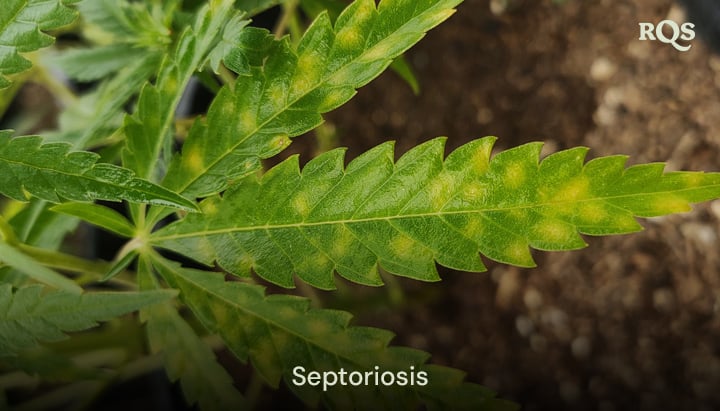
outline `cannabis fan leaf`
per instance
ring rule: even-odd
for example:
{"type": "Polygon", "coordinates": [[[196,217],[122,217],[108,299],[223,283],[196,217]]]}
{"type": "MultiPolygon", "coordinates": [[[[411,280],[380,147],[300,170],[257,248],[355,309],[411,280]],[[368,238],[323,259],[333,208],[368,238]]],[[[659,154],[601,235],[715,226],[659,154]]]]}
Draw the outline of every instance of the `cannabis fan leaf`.
{"type": "Polygon", "coordinates": [[[5,0],[0,13],[0,89],[9,86],[10,82],[4,75],[18,73],[31,67],[31,63],[19,54],[30,52],[51,45],[55,39],[41,31],[51,30],[71,23],[76,18],[76,12],[66,6],[79,0],[5,0]]]}
{"type": "Polygon", "coordinates": [[[43,293],[44,287],[35,285],[23,287],[15,290],[8,284],[1,284],[0,289],[0,357],[14,355],[21,350],[34,347],[38,341],[49,342],[67,338],[63,332],[75,332],[94,327],[98,321],[104,321],[168,299],[175,295],[175,292],[168,290],[137,293],[125,292],[119,293],[101,292],[80,294],[63,291],[43,293]]]}
{"type": "Polygon", "coordinates": [[[326,391],[321,387],[288,385],[305,401],[315,405],[321,401],[330,409],[379,410],[412,409],[421,401],[431,410],[511,410],[516,408],[505,401],[494,399],[494,393],[478,385],[463,382],[464,374],[454,369],[424,364],[430,356],[422,351],[387,345],[394,335],[381,329],[349,326],[351,315],[343,311],[310,309],[308,299],[285,295],[265,296],[263,287],[237,282],[225,282],[221,275],[183,268],[156,257],[154,264],[166,280],[181,291],[181,296],[207,328],[220,334],[231,350],[241,359],[250,359],[253,365],[270,385],[277,386],[282,377],[288,381],[292,378],[292,368],[299,366],[314,370],[374,371],[374,365],[381,364],[384,370],[407,370],[411,367],[418,371],[426,371],[432,381],[425,386],[367,387],[336,386],[326,391]]]}
{"type": "Polygon", "coordinates": [[[293,286],[293,274],[319,288],[333,288],[333,271],[352,281],[374,285],[382,284],[377,271],[378,264],[391,273],[428,281],[439,280],[434,262],[463,271],[484,271],[478,252],[497,261],[528,267],[534,265],[529,246],[541,250],[569,250],[586,246],[578,233],[596,235],[627,233],[642,229],[633,216],[648,217],[689,210],[688,204],[720,196],[720,174],[681,172],[663,174],[663,164],[646,164],[625,168],[625,156],[602,157],[583,164],[587,149],[577,148],[559,152],[538,162],[541,143],[533,143],[508,150],[490,158],[495,138],[484,138],[458,148],[443,161],[444,139],[436,139],[412,149],[395,164],[392,144],[386,143],[365,153],[343,168],[343,150],[333,150],[311,160],[300,173],[297,156],[288,159],[259,178],[251,175],[230,188],[222,197],[216,196],[202,202],[203,217],[192,215],[157,232],[152,241],[156,245],[180,252],[208,265],[216,260],[227,271],[246,276],[252,267],[262,278],[287,287],[293,286]]]}
{"type": "Polygon", "coordinates": [[[114,201],[126,200],[136,202],[170,206],[188,210],[195,210],[195,204],[179,195],[149,182],[135,177],[132,171],[106,163],[97,163],[99,155],[82,151],[70,151],[70,145],[65,143],[56,143],[42,144],[42,138],[35,136],[27,136],[12,138],[9,131],[0,131],[0,193],[17,200],[26,201],[30,194],[47,201],[58,202],[67,200],[88,201],[99,199],[114,201]]]}
{"type": "MultiPolygon", "coordinates": [[[[399,55],[423,37],[424,33],[450,16],[460,0],[383,0],[376,6],[374,0],[358,0],[351,4],[338,18],[333,26],[327,13],[322,13],[306,31],[295,52],[286,39],[275,43],[270,49],[262,67],[252,67],[249,75],[239,75],[233,88],[225,87],[218,94],[210,108],[206,120],[195,123],[185,143],[181,155],[172,162],[164,185],[189,196],[201,197],[223,190],[229,181],[259,168],[261,159],[271,157],[290,143],[289,138],[302,134],[318,126],[322,121],[321,114],[336,108],[350,99],[357,89],[377,76],[399,55]]],[[[246,36],[257,44],[257,36],[246,36]]]]}

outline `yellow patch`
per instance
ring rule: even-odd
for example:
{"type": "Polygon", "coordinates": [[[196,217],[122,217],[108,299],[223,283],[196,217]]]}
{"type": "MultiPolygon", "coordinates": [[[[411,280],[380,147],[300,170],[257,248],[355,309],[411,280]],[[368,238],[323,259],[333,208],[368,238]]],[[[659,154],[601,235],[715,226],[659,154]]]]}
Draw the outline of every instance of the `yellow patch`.
{"type": "Polygon", "coordinates": [[[572,233],[567,226],[559,222],[551,220],[546,220],[538,224],[537,229],[538,234],[545,240],[551,242],[555,243],[567,241],[569,237],[572,233]]]}
{"type": "Polygon", "coordinates": [[[600,203],[596,202],[587,203],[581,204],[578,210],[578,214],[582,221],[587,222],[598,222],[603,220],[608,217],[608,212],[600,203]]]}
{"type": "Polygon", "coordinates": [[[250,110],[245,110],[240,113],[239,117],[238,130],[250,130],[256,127],[256,119],[254,113],[250,110]]]}
{"type": "Polygon", "coordinates": [[[584,177],[578,177],[573,179],[564,186],[560,188],[550,200],[553,201],[577,201],[589,197],[590,193],[590,185],[588,179],[584,177]]]}
{"type": "Polygon", "coordinates": [[[481,175],[486,173],[489,167],[490,156],[491,148],[490,146],[482,146],[473,154],[471,162],[472,162],[472,169],[476,175],[481,175]]]}
{"type": "Polygon", "coordinates": [[[186,162],[187,165],[190,170],[198,172],[199,171],[203,171],[204,167],[204,163],[200,151],[194,148],[185,154],[186,162]]]}
{"type": "Polygon", "coordinates": [[[352,49],[356,48],[363,39],[357,28],[353,26],[346,28],[337,34],[336,38],[336,42],[341,48],[348,49],[352,49]]]}
{"type": "Polygon", "coordinates": [[[475,218],[471,217],[461,231],[462,231],[465,236],[471,239],[476,239],[480,238],[483,234],[485,227],[479,217],[475,218]]]}
{"type": "Polygon", "coordinates": [[[444,172],[431,182],[428,186],[428,196],[433,210],[439,211],[449,199],[453,190],[453,178],[449,173],[444,172]]]}
{"type": "Polygon", "coordinates": [[[470,182],[467,186],[463,191],[463,198],[470,201],[474,201],[482,199],[486,194],[486,188],[484,185],[477,182],[470,182]]]}
{"type": "Polygon", "coordinates": [[[523,242],[517,242],[512,243],[508,246],[506,250],[506,254],[510,261],[524,264],[528,257],[528,249],[527,245],[523,242]]]}
{"type": "Polygon", "coordinates": [[[352,233],[348,229],[343,227],[340,232],[338,236],[334,239],[334,243],[331,254],[333,257],[338,258],[347,255],[354,240],[352,233]]]}
{"type": "Polygon", "coordinates": [[[505,171],[504,180],[509,188],[519,188],[525,182],[526,178],[526,174],[524,169],[521,164],[516,163],[512,163],[507,167],[505,171]]]}
{"type": "Polygon", "coordinates": [[[415,242],[410,238],[401,234],[399,234],[391,240],[390,249],[394,251],[398,255],[402,257],[409,257],[414,254],[415,246],[415,242]]]}
{"type": "Polygon", "coordinates": [[[330,330],[327,324],[320,320],[310,320],[308,326],[308,330],[312,336],[317,336],[324,335],[328,334],[330,330]]]}
{"type": "Polygon", "coordinates": [[[310,205],[309,200],[306,193],[301,192],[293,199],[292,204],[293,209],[301,216],[304,218],[308,216],[310,209],[310,205]]]}

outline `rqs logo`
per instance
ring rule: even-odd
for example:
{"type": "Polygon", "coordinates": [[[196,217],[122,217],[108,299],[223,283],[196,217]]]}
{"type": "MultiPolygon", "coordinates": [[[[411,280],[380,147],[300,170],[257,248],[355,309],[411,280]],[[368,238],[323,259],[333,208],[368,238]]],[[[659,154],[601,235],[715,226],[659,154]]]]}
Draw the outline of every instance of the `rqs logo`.
{"type": "Polygon", "coordinates": [[[659,41],[666,44],[670,44],[676,49],[680,51],[688,51],[693,45],[688,45],[684,46],[678,43],[678,40],[690,41],[695,38],[694,24],[689,22],[684,23],[681,25],[672,20],[663,20],[656,25],[648,22],[639,22],[640,32],[639,40],[644,41],[659,41]],[[665,29],[672,33],[669,38],[667,35],[665,29]]]}

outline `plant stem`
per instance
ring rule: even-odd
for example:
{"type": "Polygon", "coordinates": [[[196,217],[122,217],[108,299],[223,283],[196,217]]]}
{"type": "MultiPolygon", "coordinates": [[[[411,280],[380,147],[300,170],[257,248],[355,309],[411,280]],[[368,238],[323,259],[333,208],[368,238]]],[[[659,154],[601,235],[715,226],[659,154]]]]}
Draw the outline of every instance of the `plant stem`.
{"type": "Polygon", "coordinates": [[[295,13],[298,4],[298,0],[287,0],[283,6],[283,12],[274,30],[275,36],[279,40],[285,33],[289,24],[290,24],[292,18],[295,13]]]}
{"type": "Polygon", "coordinates": [[[3,239],[7,244],[12,246],[16,246],[19,242],[12,227],[10,225],[1,215],[0,218],[0,234],[2,235],[3,239]]]}

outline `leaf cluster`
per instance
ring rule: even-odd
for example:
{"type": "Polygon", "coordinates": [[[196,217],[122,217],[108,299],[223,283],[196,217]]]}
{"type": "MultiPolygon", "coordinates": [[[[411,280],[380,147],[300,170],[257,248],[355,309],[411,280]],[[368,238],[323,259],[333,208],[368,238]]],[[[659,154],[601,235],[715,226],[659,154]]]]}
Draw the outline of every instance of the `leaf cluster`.
{"type": "Polygon", "coordinates": [[[612,156],[585,161],[586,148],[564,150],[541,159],[539,142],[493,154],[494,137],[474,140],[446,154],[444,138],[433,139],[403,154],[397,161],[392,143],[384,143],[349,161],[340,147],[320,154],[301,167],[296,155],[265,171],[262,162],[282,152],[296,138],[322,126],[324,114],[343,105],[362,87],[390,67],[415,86],[411,68],[401,56],[430,30],[451,16],[461,0],[357,0],[348,5],[334,0],[85,1],[55,0],[11,0],[0,12],[0,81],[4,109],[27,80],[41,83],[66,104],[55,129],[34,137],[0,130],[0,371],[21,378],[0,389],[1,393],[36,377],[69,383],[26,407],[63,397],[73,406],[87,405],[114,380],[129,379],[141,371],[163,366],[170,380],[179,382],[187,402],[204,410],[253,408],[258,384],[276,387],[283,381],[305,404],[336,409],[450,409],[495,410],[516,409],[486,388],[465,381],[462,371],[428,364],[428,353],[390,344],[393,336],[389,331],[352,325],[349,312],[311,307],[319,301],[283,294],[268,295],[251,274],[288,289],[301,282],[322,289],[336,288],[336,274],[353,283],[380,287],[383,272],[424,281],[440,281],[437,265],[476,273],[486,269],[481,257],[524,267],[535,266],[531,250],[568,250],[586,247],[582,235],[622,234],[641,230],[636,218],[688,211],[690,204],[720,197],[720,173],[666,172],[662,163],[626,167],[626,157],[612,156]],[[375,364],[396,371],[412,367],[430,374],[430,385],[323,389],[292,384],[292,369],[373,371],[375,364]],[[81,220],[126,240],[112,262],[83,257],[64,246],[66,234],[78,232],[81,220]],[[255,369],[256,381],[244,396],[215,354],[223,346],[255,369]],[[252,16],[275,5],[283,14],[275,34],[252,25],[252,16]],[[190,118],[184,108],[198,86],[214,94],[205,112],[190,118]],[[51,46],[59,29],[74,33],[79,44],[51,46]],[[78,93],[64,82],[68,77],[88,90],[78,93]],[[118,349],[118,334],[128,343],[118,349]],[[203,269],[187,268],[188,259],[203,269]],[[114,369],[110,379],[103,370],[114,369]]]}

